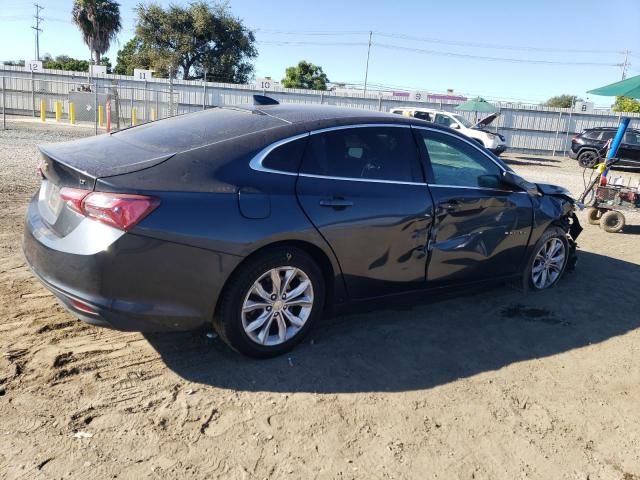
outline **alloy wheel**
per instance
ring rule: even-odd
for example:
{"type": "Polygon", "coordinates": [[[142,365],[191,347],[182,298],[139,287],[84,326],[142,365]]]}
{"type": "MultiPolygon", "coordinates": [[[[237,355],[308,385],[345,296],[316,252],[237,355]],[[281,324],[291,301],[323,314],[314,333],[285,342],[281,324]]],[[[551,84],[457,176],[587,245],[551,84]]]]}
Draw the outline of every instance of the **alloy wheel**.
{"type": "Polygon", "coordinates": [[[539,289],[544,289],[549,287],[555,283],[561,274],[564,267],[566,254],[565,244],[558,237],[553,237],[548,240],[540,249],[535,256],[532,268],[531,276],[534,286],[539,289]]]}
{"type": "Polygon", "coordinates": [[[242,324],[245,332],[252,341],[260,345],[271,346],[279,345],[291,339],[301,331],[309,317],[313,308],[314,296],[312,283],[307,274],[299,268],[286,266],[274,268],[264,273],[253,283],[246,296],[242,306],[242,324]]]}

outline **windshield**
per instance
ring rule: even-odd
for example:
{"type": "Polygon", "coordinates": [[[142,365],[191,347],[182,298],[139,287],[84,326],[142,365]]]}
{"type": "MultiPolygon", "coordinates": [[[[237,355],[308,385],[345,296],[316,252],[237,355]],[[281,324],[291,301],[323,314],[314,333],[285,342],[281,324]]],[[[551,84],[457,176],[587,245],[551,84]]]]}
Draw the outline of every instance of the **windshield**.
{"type": "Polygon", "coordinates": [[[452,114],[453,117],[466,128],[472,128],[473,126],[474,125],[465,118],[461,116],[456,114],[452,114]]]}

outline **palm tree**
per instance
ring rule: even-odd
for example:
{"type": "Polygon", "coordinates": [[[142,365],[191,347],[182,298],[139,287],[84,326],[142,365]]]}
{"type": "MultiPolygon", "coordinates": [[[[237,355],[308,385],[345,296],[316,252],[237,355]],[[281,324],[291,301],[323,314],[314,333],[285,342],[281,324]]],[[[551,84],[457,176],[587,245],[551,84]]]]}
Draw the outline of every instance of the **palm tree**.
{"type": "Polygon", "coordinates": [[[115,0],[74,0],[72,15],[73,21],[78,27],[82,33],[84,41],[91,51],[95,64],[100,64],[101,55],[107,52],[112,42],[121,28],[121,23],[119,5],[115,0]]]}

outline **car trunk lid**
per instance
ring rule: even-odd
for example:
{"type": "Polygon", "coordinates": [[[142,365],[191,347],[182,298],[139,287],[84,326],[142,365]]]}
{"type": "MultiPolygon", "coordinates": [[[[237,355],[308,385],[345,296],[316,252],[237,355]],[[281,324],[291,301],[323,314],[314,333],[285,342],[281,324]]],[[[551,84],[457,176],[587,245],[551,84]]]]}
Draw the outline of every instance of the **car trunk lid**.
{"type": "Polygon", "coordinates": [[[122,143],[108,134],[72,142],[39,146],[42,159],[39,168],[43,178],[38,198],[38,209],[45,223],[59,236],[64,236],[71,232],[82,220],[82,216],[78,215],[67,203],[61,192],[65,189],[76,189],[92,191],[98,178],[133,172],[156,165],[169,158],[174,154],[170,153],[160,154],[152,149],[122,143]]]}

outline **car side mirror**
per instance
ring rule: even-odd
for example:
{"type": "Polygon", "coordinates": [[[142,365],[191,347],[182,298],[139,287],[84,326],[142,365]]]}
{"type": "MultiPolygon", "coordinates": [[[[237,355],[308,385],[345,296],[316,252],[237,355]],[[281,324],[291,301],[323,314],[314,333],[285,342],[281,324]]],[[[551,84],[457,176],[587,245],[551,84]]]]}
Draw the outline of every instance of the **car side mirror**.
{"type": "Polygon", "coordinates": [[[478,178],[478,186],[484,188],[498,189],[503,188],[505,183],[499,175],[480,175],[478,178]]]}
{"type": "Polygon", "coordinates": [[[452,123],[450,126],[451,128],[456,129],[460,129],[460,125],[457,123],[452,123]]]}
{"type": "Polygon", "coordinates": [[[504,171],[500,179],[502,184],[510,187],[516,190],[524,191],[531,195],[536,196],[541,195],[537,185],[526,180],[512,172],[508,171],[504,171]]]}

